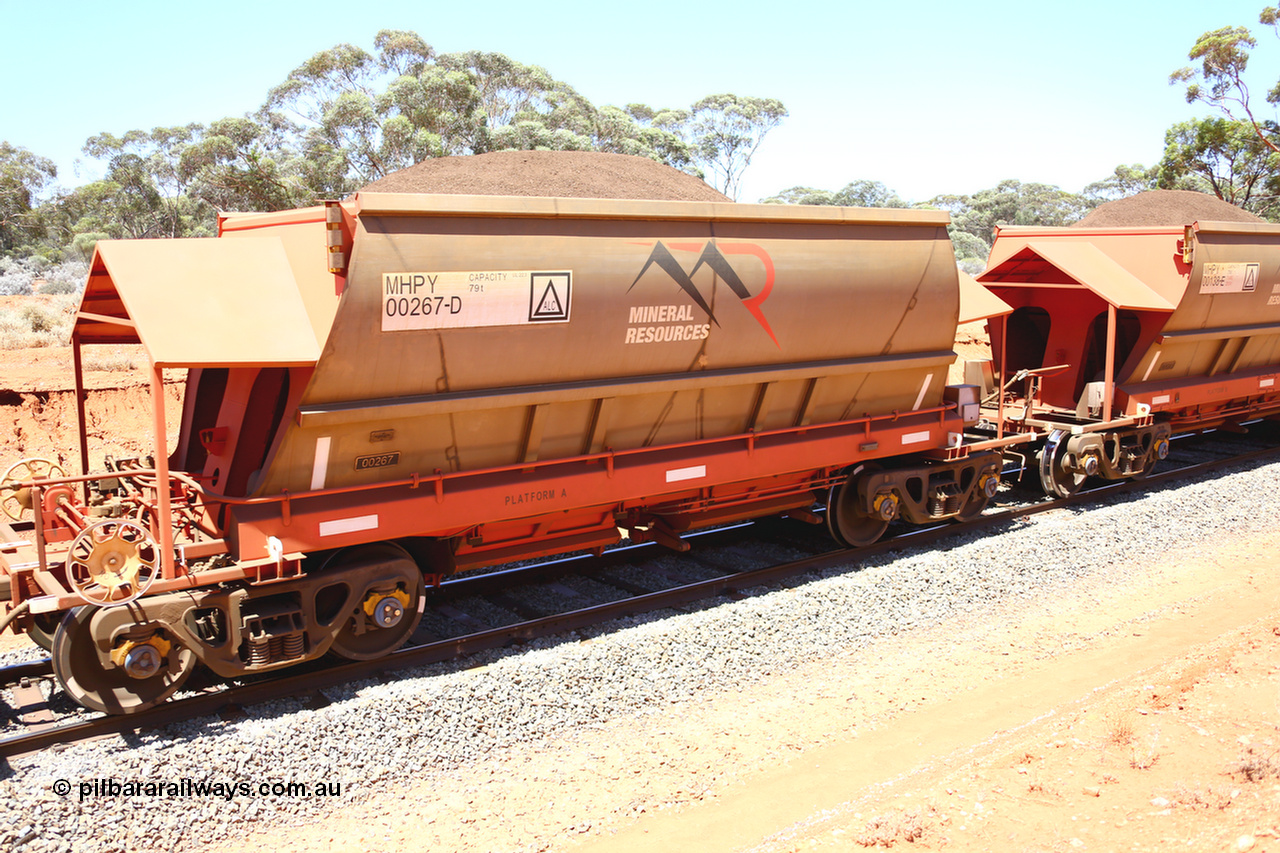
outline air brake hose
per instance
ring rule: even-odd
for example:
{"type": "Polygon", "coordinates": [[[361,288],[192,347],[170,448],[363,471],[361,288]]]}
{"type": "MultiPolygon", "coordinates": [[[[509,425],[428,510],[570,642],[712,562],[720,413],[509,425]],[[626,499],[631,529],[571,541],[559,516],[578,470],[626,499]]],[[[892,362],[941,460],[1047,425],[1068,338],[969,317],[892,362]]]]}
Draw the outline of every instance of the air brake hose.
{"type": "Polygon", "coordinates": [[[30,601],[25,601],[15,607],[2,617],[0,617],[0,634],[4,633],[11,623],[21,615],[25,614],[30,608],[30,601]]]}

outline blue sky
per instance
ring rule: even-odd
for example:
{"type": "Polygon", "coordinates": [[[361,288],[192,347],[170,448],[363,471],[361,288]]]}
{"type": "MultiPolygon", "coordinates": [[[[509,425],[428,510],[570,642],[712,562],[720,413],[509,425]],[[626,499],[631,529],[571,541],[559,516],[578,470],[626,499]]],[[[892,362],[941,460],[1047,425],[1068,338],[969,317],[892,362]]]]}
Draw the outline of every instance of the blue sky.
{"type": "Polygon", "coordinates": [[[1055,184],[1073,192],[1110,174],[1118,163],[1156,163],[1169,125],[1207,112],[1166,82],[1201,32],[1227,25],[1248,25],[1260,43],[1250,67],[1259,99],[1280,75],[1280,41],[1256,22],[1265,0],[1130,2],[860,2],[655,2],[613,5],[590,2],[446,2],[415,0],[202,3],[0,0],[0,27],[5,32],[6,83],[0,94],[0,138],[57,161],[60,183],[70,187],[98,174],[92,160],[74,165],[84,141],[92,134],[216,119],[254,111],[270,89],[311,54],[344,41],[372,49],[374,34],[384,28],[415,30],[438,51],[487,50],[544,67],[597,103],[687,106],[704,95],[724,92],[780,98],[791,114],[766,140],[745,176],[741,201],[753,201],[797,184],[836,190],[855,178],[881,181],[910,201],[945,193],[973,193],[1007,178],[1055,184]]]}

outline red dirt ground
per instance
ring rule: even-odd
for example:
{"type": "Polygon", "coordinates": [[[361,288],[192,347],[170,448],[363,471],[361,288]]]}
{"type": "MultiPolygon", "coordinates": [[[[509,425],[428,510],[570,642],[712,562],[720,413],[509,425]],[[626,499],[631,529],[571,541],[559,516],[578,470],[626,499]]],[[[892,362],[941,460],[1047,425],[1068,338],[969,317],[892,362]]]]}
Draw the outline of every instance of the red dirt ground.
{"type": "MultiPolygon", "coordinates": [[[[0,351],[0,473],[21,458],[45,458],[61,463],[69,474],[77,463],[78,451],[71,350],[68,346],[0,351]]],[[[146,357],[141,347],[86,347],[86,409],[92,466],[100,466],[106,453],[118,458],[145,455],[153,451],[149,377],[146,357]],[[112,366],[110,370],[93,370],[99,363],[112,366]],[[131,369],[117,369],[128,362],[136,365],[131,369]]],[[[166,415],[168,436],[176,437],[181,417],[184,371],[166,371],[166,415]]]]}

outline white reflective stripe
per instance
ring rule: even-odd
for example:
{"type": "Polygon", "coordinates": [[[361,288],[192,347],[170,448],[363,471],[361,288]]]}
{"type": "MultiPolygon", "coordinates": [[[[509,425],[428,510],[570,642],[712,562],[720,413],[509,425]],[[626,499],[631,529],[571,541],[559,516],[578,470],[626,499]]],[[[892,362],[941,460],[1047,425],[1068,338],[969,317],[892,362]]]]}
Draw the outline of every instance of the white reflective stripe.
{"type": "Polygon", "coordinates": [[[1151,362],[1143,376],[1144,383],[1150,375],[1156,364],[1158,363],[1161,352],[1162,351],[1158,350],[1155,353],[1151,362]]]}
{"type": "Polygon", "coordinates": [[[932,380],[934,375],[933,373],[929,373],[925,378],[913,407],[913,411],[920,408],[926,393],[932,380]]]}
{"type": "Polygon", "coordinates": [[[1264,379],[1259,381],[1259,387],[1264,388],[1272,387],[1275,381],[1273,377],[1268,379],[1264,379]]]}
{"type": "Polygon", "coordinates": [[[57,610],[58,597],[53,595],[45,595],[28,599],[31,613],[51,613],[57,610]]]}
{"type": "Polygon", "coordinates": [[[706,466],[703,465],[670,470],[666,471],[666,482],[669,483],[702,478],[706,477],[706,466]]]}
{"type": "Polygon", "coordinates": [[[331,442],[331,437],[324,436],[317,439],[313,464],[313,472],[310,487],[312,491],[323,490],[325,486],[327,475],[328,460],[331,442]]]}
{"type": "Polygon", "coordinates": [[[379,525],[379,516],[375,514],[327,521],[319,523],[319,535],[324,536],[329,536],[360,531],[377,529],[379,525]]]}
{"type": "Polygon", "coordinates": [[[1152,398],[1151,402],[1152,406],[1165,404],[1170,402],[1171,397],[1168,395],[1161,395],[1152,398]]]}
{"type": "Polygon", "coordinates": [[[902,445],[906,445],[918,443],[927,442],[930,438],[930,431],[922,431],[903,435],[901,441],[902,445]]]}

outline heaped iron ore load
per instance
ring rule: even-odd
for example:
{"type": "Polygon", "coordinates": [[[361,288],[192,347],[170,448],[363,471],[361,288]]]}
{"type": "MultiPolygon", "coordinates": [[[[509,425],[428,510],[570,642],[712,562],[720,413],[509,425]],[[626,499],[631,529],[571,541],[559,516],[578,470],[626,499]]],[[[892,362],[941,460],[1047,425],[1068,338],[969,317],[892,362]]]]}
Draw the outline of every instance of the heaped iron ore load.
{"type": "Polygon", "coordinates": [[[428,583],[457,570],[558,552],[604,548],[626,535],[684,550],[681,531],[771,513],[821,523],[848,546],[873,542],[896,517],[915,522],[973,516],[995,495],[1000,451],[969,446],[963,432],[979,418],[977,388],[945,384],[960,308],[960,287],[943,213],[707,203],[361,193],[349,201],[286,213],[226,216],[217,240],[105,241],[98,245],[72,339],[77,356],[83,344],[141,342],[151,359],[157,446],[154,459],[115,461],[109,471],[69,477],[30,465],[10,481],[0,569],[10,580],[9,619],[53,648],[55,672],[67,693],[86,706],[126,714],[168,699],[198,662],[227,677],[282,668],[329,653],[358,660],[390,653],[414,631],[428,583]],[[164,440],[163,368],[188,368],[182,426],[172,455],[164,440]]]}

